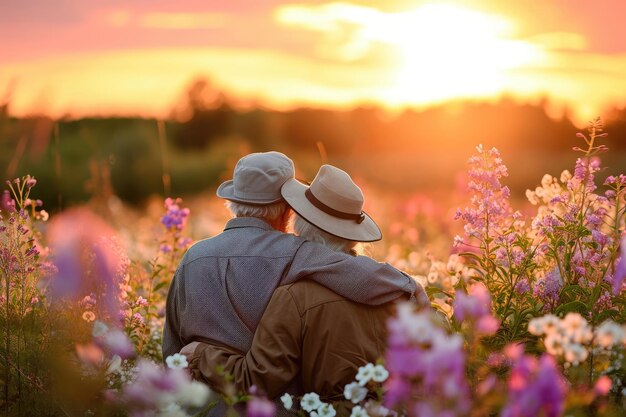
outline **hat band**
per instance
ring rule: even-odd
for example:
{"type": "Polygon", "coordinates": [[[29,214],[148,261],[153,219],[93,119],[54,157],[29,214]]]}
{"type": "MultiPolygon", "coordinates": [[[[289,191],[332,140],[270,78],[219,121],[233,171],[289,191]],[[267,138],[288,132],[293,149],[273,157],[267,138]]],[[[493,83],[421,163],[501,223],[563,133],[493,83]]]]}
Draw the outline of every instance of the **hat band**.
{"type": "Polygon", "coordinates": [[[365,218],[365,214],[361,211],[361,214],[348,213],[336,210],[330,207],[319,200],[318,200],[310,190],[308,187],[305,191],[305,196],[310,203],[317,208],[325,213],[337,218],[356,221],[359,224],[363,222],[365,218]]]}

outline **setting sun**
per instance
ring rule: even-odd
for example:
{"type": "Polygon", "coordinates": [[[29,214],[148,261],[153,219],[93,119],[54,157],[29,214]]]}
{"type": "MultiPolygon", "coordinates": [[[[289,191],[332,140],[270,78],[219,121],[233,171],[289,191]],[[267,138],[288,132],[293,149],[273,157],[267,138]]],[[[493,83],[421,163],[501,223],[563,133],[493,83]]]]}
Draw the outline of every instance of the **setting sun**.
{"type": "Polygon", "coordinates": [[[393,89],[389,100],[404,103],[410,100],[421,104],[463,97],[478,97],[500,93],[505,85],[506,71],[520,67],[542,58],[541,50],[529,43],[508,38],[513,29],[513,24],[505,19],[480,12],[451,6],[432,5],[426,6],[408,13],[399,20],[405,24],[393,25],[397,30],[390,32],[397,36],[394,41],[400,48],[404,62],[398,73],[396,88],[393,89]]]}

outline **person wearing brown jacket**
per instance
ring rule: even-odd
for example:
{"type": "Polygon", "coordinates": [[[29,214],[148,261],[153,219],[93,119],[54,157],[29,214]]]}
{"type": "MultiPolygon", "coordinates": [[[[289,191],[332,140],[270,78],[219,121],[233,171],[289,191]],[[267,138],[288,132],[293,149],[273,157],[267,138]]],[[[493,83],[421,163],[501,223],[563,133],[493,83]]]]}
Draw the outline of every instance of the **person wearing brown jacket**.
{"type": "MultiPolygon", "coordinates": [[[[324,402],[342,400],[345,385],[353,381],[359,367],[383,358],[386,342],[386,321],[395,310],[396,301],[408,301],[408,297],[402,297],[379,306],[370,306],[354,302],[311,280],[302,280],[295,283],[278,287],[274,292],[254,335],[252,346],[248,352],[240,352],[223,346],[194,342],[180,351],[188,357],[190,370],[196,379],[202,380],[218,391],[224,389],[222,373],[215,371],[219,367],[233,376],[233,382],[240,391],[248,392],[253,385],[270,398],[276,398],[296,383],[298,392],[290,392],[297,395],[316,391],[324,402]]],[[[357,244],[380,239],[380,229],[363,210],[363,194],[346,172],[325,164],[309,187],[294,179],[287,182],[280,192],[295,212],[294,231],[303,238],[319,242],[338,251],[356,254],[357,244]]],[[[417,302],[425,305],[428,301],[422,287],[418,285],[417,302]]]]}

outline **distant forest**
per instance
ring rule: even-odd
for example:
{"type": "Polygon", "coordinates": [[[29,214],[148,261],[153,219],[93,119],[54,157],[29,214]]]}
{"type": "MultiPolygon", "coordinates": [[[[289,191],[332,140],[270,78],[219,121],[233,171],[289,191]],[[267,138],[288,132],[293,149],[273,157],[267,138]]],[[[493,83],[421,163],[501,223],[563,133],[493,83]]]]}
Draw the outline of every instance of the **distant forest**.
{"type": "MultiPolygon", "coordinates": [[[[410,109],[391,115],[377,106],[364,106],[342,111],[319,108],[301,108],[285,111],[258,108],[243,110],[233,105],[226,95],[217,90],[208,81],[198,80],[187,92],[185,100],[174,110],[170,120],[107,117],[53,120],[45,117],[14,118],[10,114],[10,102],[0,107],[0,172],[7,179],[28,173],[36,176],[42,185],[38,191],[51,208],[114,193],[130,203],[140,203],[153,194],[183,195],[209,190],[229,175],[236,160],[246,152],[276,150],[288,153],[296,162],[300,176],[311,179],[321,162],[333,163],[376,184],[400,188],[431,188],[451,185],[476,145],[494,146],[500,149],[506,162],[526,173],[513,187],[524,188],[539,182],[543,172],[571,167],[575,155],[571,149],[581,145],[575,136],[578,131],[567,114],[557,120],[546,114],[546,103],[526,104],[504,97],[496,103],[474,102],[456,102],[418,110],[410,109]]],[[[604,162],[611,172],[625,171],[626,165],[626,109],[615,109],[602,115],[609,135],[603,143],[611,149],[604,162]]]]}

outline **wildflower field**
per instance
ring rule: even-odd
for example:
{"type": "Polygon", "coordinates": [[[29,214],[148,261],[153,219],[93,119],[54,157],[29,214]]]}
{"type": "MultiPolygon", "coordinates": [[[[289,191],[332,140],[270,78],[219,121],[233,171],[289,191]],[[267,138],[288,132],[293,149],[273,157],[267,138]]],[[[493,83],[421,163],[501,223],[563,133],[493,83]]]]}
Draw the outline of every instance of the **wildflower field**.
{"type": "MultiPolygon", "coordinates": [[[[526,201],[512,201],[508,187],[506,162],[497,150],[478,146],[467,164],[467,193],[442,199],[419,195],[391,195],[363,186],[368,211],[381,223],[385,240],[370,249],[372,256],[406,271],[425,287],[432,303],[431,311],[416,311],[412,305],[401,305],[389,324],[387,355],[375,364],[365,364],[345,388],[343,405],[323,403],[315,392],[296,398],[285,394],[279,402],[270,402],[259,393],[240,393],[228,388],[222,398],[229,404],[245,403],[250,416],[271,416],[285,408],[299,416],[389,416],[625,416],[626,411],[626,243],[625,239],[626,175],[603,176],[604,128],[598,119],[572,140],[571,169],[545,175],[527,186],[526,201]]],[[[183,201],[175,198],[149,203],[143,213],[127,207],[118,200],[96,201],[49,216],[45,203],[37,199],[37,179],[28,176],[7,181],[0,203],[0,409],[7,416],[172,416],[201,415],[217,401],[202,383],[189,379],[184,357],[161,358],[161,344],[165,299],[173,272],[183,253],[194,241],[218,233],[228,215],[221,200],[206,196],[183,201]]]]}

